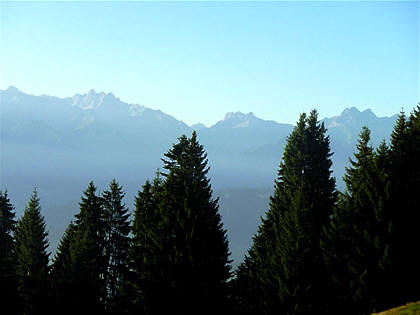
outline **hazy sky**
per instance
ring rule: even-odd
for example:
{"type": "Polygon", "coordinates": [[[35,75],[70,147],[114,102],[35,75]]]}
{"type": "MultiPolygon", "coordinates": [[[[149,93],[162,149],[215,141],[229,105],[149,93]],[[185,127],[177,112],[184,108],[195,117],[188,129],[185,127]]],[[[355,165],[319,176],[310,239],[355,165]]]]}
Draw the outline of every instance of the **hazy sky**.
{"type": "Polygon", "coordinates": [[[403,105],[408,112],[419,100],[419,2],[133,2],[5,2],[1,1],[0,90],[12,85],[29,94],[48,94],[62,97],[87,92],[91,87],[97,91],[112,92],[126,102],[137,103],[166,112],[190,124],[200,122],[210,125],[221,119],[227,111],[254,112],[258,117],[284,122],[295,123],[300,112],[317,107],[322,117],[338,114],[346,107],[355,106],[361,109],[371,108],[379,116],[395,114],[403,105]]]}

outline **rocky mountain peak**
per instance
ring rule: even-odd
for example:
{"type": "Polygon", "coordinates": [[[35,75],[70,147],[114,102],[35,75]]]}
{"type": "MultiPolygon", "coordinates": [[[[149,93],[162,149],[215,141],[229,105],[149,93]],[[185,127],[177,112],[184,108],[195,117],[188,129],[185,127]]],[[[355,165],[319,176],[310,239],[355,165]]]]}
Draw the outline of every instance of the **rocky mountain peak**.
{"type": "Polygon", "coordinates": [[[253,112],[245,113],[239,111],[237,112],[228,112],[225,116],[223,120],[242,120],[240,121],[248,120],[256,118],[253,112]]]}
{"type": "Polygon", "coordinates": [[[112,103],[118,101],[118,98],[115,97],[114,94],[110,93],[107,94],[103,92],[97,93],[94,89],[90,89],[88,93],[84,94],[77,94],[72,97],[72,105],[86,110],[90,109],[94,109],[99,107],[103,105],[105,102],[108,103],[112,103]]]}
{"type": "Polygon", "coordinates": [[[17,88],[13,86],[9,86],[7,89],[7,92],[12,93],[20,93],[20,92],[17,88]]]}

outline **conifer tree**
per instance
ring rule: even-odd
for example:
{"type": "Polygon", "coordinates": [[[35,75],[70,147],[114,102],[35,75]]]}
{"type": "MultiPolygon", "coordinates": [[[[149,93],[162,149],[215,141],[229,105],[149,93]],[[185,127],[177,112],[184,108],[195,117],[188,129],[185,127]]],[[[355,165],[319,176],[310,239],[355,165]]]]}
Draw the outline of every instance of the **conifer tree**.
{"type": "MultiPolygon", "coordinates": [[[[295,128],[288,138],[283,159],[280,165],[273,195],[270,199],[270,208],[262,222],[257,234],[254,238],[254,243],[237,275],[237,283],[245,282],[252,286],[247,292],[255,295],[256,304],[255,309],[264,314],[297,314],[322,313],[324,309],[326,288],[324,286],[326,272],[321,253],[320,243],[324,228],[328,223],[336,200],[335,179],[331,177],[331,165],[329,140],[324,125],[318,122],[317,113],[314,109],[308,117],[302,114],[295,128]]],[[[240,300],[247,300],[246,296],[240,300]]]]}
{"type": "Polygon", "coordinates": [[[55,307],[60,307],[63,309],[63,313],[67,314],[71,313],[70,311],[73,307],[72,297],[75,292],[75,287],[73,287],[75,273],[72,268],[73,258],[71,250],[71,247],[74,241],[75,233],[75,226],[71,221],[68,227],[67,227],[59,244],[55,255],[53,261],[51,273],[51,277],[53,282],[53,287],[55,294],[55,307]]]}
{"type": "Polygon", "coordinates": [[[198,142],[195,131],[190,139],[183,135],[164,156],[164,181],[152,184],[146,183],[137,199],[134,227],[134,247],[137,262],[144,261],[137,266],[140,277],[138,284],[142,298],[146,301],[144,310],[146,314],[163,314],[168,312],[179,314],[212,314],[226,310],[227,305],[228,281],[230,274],[228,243],[218,210],[218,199],[213,199],[210,181],[206,176],[209,170],[204,149],[198,142]],[[158,288],[160,295],[153,294],[158,288]]]}
{"type": "Polygon", "coordinates": [[[395,296],[399,298],[397,303],[403,303],[420,298],[420,288],[418,284],[420,280],[420,273],[418,267],[420,263],[417,253],[420,246],[420,240],[417,223],[420,219],[420,198],[419,194],[420,188],[420,106],[418,106],[407,119],[403,111],[401,113],[391,136],[391,199],[394,228],[393,238],[395,263],[396,263],[393,286],[398,288],[398,292],[395,292],[395,296]]]}
{"type": "Polygon", "coordinates": [[[49,299],[49,253],[47,253],[48,243],[45,220],[41,213],[40,201],[38,197],[37,190],[35,189],[21,219],[18,222],[15,238],[16,240],[15,247],[17,263],[18,288],[23,304],[23,314],[45,314],[48,309],[49,299]]]}
{"type": "Polygon", "coordinates": [[[391,290],[387,287],[393,281],[395,266],[395,245],[392,240],[394,233],[394,226],[391,203],[391,170],[390,149],[383,140],[375,152],[375,175],[372,187],[373,208],[376,221],[375,226],[377,230],[374,241],[374,245],[377,256],[377,267],[376,280],[373,293],[374,297],[372,304],[375,310],[384,310],[396,305],[395,293],[396,289],[391,290]]]}
{"type": "Polygon", "coordinates": [[[120,297],[122,286],[128,271],[129,236],[130,228],[128,218],[129,217],[128,210],[123,203],[124,193],[115,179],[109,184],[109,190],[103,192],[102,196],[103,206],[104,245],[105,270],[104,271],[105,293],[104,301],[107,309],[111,311],[115,309],[118,303],[120,297]]]}
{"type": "Polygon", "coordinates": [[[195,314],[199,309],[202,314],[213,314],[227,307],[226,299],[228,288],[227,282],[230,276],[228,242],[218,209],[218,199],[213,199],[210,181],[207,176],[209,170],[207,156],[202,146],[197,142],[197,136],[194,131],[190,139],[185,136],[180,137],[178,142],[167,152],[162,160],[167,173],[163,173],[165,180],[164,184],[163,201],[160,208],[163,213],[163,228],[168,235],[164,242],[164,248],[167,253],[170,273],[167,275],[172,293],[172,301],[175,311],[187,314],[195,314]]]}
{"type": "Polygon", "coordinates": [[[163,183],[158,172],[156,177],[151,184],[148,180],[142,187],[142,190],[139,190],[135,200],[135,207],[134,218],[132,228],[132,245],[130,251],[130,271],[128,294],[130,298],[131,313],[159,314],[169,306],[161,302],[167,295],[168,286],[165,286],[166,280],[164,277],[163,266],[167,264],[165,254],[162,249],[161,245],[164,237],[164,232],[161,228],[162,217],[161,217],[159,205],[163,188],[163,183]]]}
{"type": "MultiPolygon", "coordinates": [[[[105,289],[103,276],[105,272],[104,267],[104,235],[102,205],[102,199],[96,195],[96,186],[90,182],[81,199],[80,206],[80,211],[76,216],[74,227],[70,226],[68,232],[63,240],[60,250],[61,255],[64,261],[69,258],[69,266],[64,265],[64,274],[62,278],[69,287],[63,287],[64,291],[71,289],[72,293],[67,299],[66,304],[70,308],[63,310],[69,314],[81,312],[86,313],[102,313],[104,310],[104,303],[103,299],[105,289]]],[[[57,256],[57,264],[61,258],[57,256]]],[[[63,268],[58,265],[57,268],[63,268]]]]}
{"type": "Polygon", "coordinates": [[[65,271],[71,263],[70,247],[74,239],[75,233],[75,225],[71,221],[64,233],[57,248],[56,253],[54,257],[52,267],[53,265],[53,273],[57,273],[57,277],[61,273],[65,271]]]}
{"type": "Polygon", "coordinates": [[[262,218],[262,223],[259,227],[257,234],[253,237],[253,244],[244,259],[243,263],[239,265],[236,271],[236,277],[232,280],[233,300],[235,314],[247,314],[251,315],[256,314],[270,314],[281,308],[279,297],[277,293],[278,284],[275,279],[276,277],[274,273],[270,274],[272,265],[267,264],[268,258],[264,251],[268,246],[268,240],[265,235],[268,230],[269,222],[262,218]]]}
{"type": "Polygon", "coordinates": [[[4,192],[0,191],[0,295],[5,303],[2,303],[2,308],[10,310],[11,314],[18,314],[17,291],[17,285],[16,287],[17,280],[15,275],[16,273],[16,261],[14,251],[14,238],[13,238],[16,227],[15,215],[14,208],[8,197],[7,191],[4,192]]]}
{"type": "Polygon", "coordinates": [[[361,131],[357,147],[357,151],[354,155],[354,160],[350,160],[351,166],[347,168],[344,178],[347,190],[340,200],[333,217],[326,252],[327,259],[332,266],[331,272],[335,285],[332,301],[339,301],[337,307],[350,314],[360,314],[383,309],[388,305],[390,288],[386,289],[390,282],[392,273],[392,246],[391,242],[392,230],[392,224],[389,205],[389,149],[383,141],[376,152],[370,144],[370,130],[365,127],[361,131]]]}
{"type": "Polygon", "coordinates": [[[7,267],[3,264],[9,264],[8,260],[12,259],[13,255],[13,243],[14,245],[13,237],[16,227],[14,208],[9,199],[7,191],[0,191],[0,256],[1,266],[7,267]]]}

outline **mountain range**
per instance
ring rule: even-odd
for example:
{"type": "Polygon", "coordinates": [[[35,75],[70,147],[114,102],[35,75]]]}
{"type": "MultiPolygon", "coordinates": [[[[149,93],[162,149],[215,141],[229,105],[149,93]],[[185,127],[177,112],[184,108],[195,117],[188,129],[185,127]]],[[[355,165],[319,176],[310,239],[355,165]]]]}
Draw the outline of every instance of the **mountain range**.
{"type": "MultiPolygon", "coordinates": [[[[258,118],[252,113],[230,112],[221,120],[209,127],[202,124],[190,126],[168,114],[141,105],[125,103],[111,93],[96,92],[92,90],[85,94],[77,94],[72,97],[62,98],[45,95],[37,96],[25,94],[13,86],[0,91],[0,109],[1,113],[0,144],[0,189],[7,189],[19,216],[23,211],[25,204],[34,186],[38,187],[51,233],[53,246],[77,209],[77,201],[89,181],[93,180],[102,190],[114,177],[124,186],[127,196],[126,201],[131,208],[135,194],[147,178],[152,178],[161,164],[160,158],[183,133],[189,135],[195,130],[208,155],[213,188],[220,197],[220,208],[229,236],[233,253],[239,256],[248,245],[266,208],[287,137],[294,126],[258,118]]],[[[398,115],[378,118],[370,109],[361,112],[354,107],[344,109],[340,115],[322,119],[330,134],[334,172],[339,190],[344,190],[342,179],[348,159],[353,153],[361,127],[366,124],[372,131],[372,144],[376,146],[384,139],[388,140],[398,115]]]]}

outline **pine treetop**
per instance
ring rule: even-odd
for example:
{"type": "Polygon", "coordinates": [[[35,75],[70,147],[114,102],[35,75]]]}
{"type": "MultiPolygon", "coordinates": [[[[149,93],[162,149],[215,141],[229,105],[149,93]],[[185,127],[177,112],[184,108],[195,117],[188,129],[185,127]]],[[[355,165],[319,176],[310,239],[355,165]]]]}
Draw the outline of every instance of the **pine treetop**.
{"type": "Polygon", "coordinates": [[[83,192],[84,196],[81,197],[81,202],[79,202],[80,212],[75,215],[75,225],[78,231],[82,231],[83,230],[87,231],[89,230],[96,231],[102,227],[98,226],[101,224],[102,208],[102,201],[100,197],[95,194],[97,189],[92,180],[88,185],[87,189],[83,192]]]}
{"type": "Polygon", "coordinates": [[[16,222],[15,217],[14,208],[8,197],[7,189],[6,191],[0,191],[0,260],[11,255],[13,248],[13,234],[16,228],[16,222]]]}
{"type": "Polygon", "coordinates": [[[18,222],[16,234],[16,245],[18,264],[21,268],[25,268],[27,271],[20,270],[22,276],[24,272],[28,275],[42,271],[47,272],[46,270],[48,265],[49,253],[46,252],[49,245],[48,241],[45,220],[40,211],[41,211],[40,200],[36,189],[35,188],[27,207],[25,208],[23,216],[18,222]]]}
{"type": "Polygon", "coordinates": [[[323,286],[323,260],[320,253],[320,241],[325,227],[328,223],[336,201],[335,180],[331,175],[331,156],[329,139],[324,124],[319,122],[317,110],[312,110],[308,117],[304,112],[300,117],[294,129],[288,137],[283,157],[278,170],[278,176],[275,182],[274,192],[270,199],[269,209],[258,230],[251,248],[238,274],[238,281],[248,282],[254,289],[244,294],[255,294],[247,298],[256,300],[256,311],[267,314],[281,313],[290,314],[305,314],[311,312],[316,313],[324,302],[320,296],[323,286]]]}
{"type": "Polygon", "coordinates": [[[407,121],[405,113],[402,109],[399,115],[395,126],[391,134],[391,149],[393,152],[397,152],[401,150],[401,146],[404,144],[406,137],[407,125],[407,121]]]}

